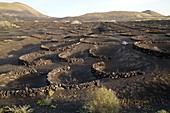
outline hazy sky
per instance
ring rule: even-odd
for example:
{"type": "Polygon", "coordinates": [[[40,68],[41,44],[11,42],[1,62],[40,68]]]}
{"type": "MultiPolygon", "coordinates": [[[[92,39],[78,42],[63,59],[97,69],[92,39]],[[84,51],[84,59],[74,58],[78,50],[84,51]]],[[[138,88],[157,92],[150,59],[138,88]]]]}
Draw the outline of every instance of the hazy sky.
{"type": "Polygon", "coordinates": [[[20,2],[28,5],[42,13],[51,16],[56,17],[75,16],[81,15],[86,13],[97,12],[117,11],[142,11],[150,9],[165,15],[170,15],[170,0],[0,0],[0,2],[20,2]]]}

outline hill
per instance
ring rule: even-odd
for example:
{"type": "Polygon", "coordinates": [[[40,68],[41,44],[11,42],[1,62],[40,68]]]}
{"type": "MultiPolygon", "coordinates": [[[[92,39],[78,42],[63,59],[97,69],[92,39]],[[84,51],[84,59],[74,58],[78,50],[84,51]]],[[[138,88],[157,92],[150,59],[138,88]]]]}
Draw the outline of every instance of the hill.
{"type": "Polygon", "coordinates": [[[165,16],[153,11],[149,10],[143,11],[143,12],[117,11],[104,12],[90,13],[79,16],[74,17],[56,18],[47,16],[43,14],[42,14],[29,6],[26,5],[18,2],[8,3],[0,2],[0,20],[18,21],[62,21],[60,22],[72,21],[77,20],[82,22],[87,21],[85,22],[90,22],[95,21],[93,22],[100,21],[105,21],[103,22],[110,21],[126,21],[137,20],[160,19],[165,18],[165,16]]]}
{"type": "Polygon", "coordinates": [[[54,19],[54,18],[47,16],[43,14],[42,14],[29,6],[26,5],[18,2],[8,3],[0,2],[0,17],[1,21],[2,19],[13,21],[18,21],[22,20],[27,21],[42,20],[49,20],[54,19]]]}
{"type": "Polygon", "coordinates": [[[165,16],[161,14],[151,10],[146,10],[141,13],[145,13],[148,14],[152,16],[158,17],[165,16]]]}
{"type": "Polygon", "coordinates": [[[20,15],[27,17],[48,17],[40,13],[34,9],[24,4],[18,2],[10,3],[2,3],[1,1],[0,6],[1,13],[4,13],[4,15],[8,15],[11,16],[9,15],[14,16],[22,16],[20,15]]]}
{"type": "Polygon", "coordinates": [[[75,20],[84,21],[115,21],[113,20],[120,21],[126,21],[140,19],[147,19],[155,17],[157,18],[160,17],[164,17],[164,16],[160,14],[153,11],[148,10],[143,12],[139,12],[123,11],[118,11],[104,12],[94,13],[90,13],[75,17],[68,17],[61,19],[64,21],[71,21],[75,20]]]}

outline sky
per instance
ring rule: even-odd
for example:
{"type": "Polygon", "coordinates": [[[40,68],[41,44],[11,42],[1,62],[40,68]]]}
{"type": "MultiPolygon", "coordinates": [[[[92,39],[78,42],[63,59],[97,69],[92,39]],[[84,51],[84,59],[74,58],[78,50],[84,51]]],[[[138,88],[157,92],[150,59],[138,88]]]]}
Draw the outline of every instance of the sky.
{"type": "Polygon", "coordinates": [[[20,2],[25,4],[29,6],[46,15],[56,17],[76,16],[82,15],[88,13],[99,12],[118,11],[138,11],[140,12],[146,10],[151,10],[155,11],[164,15],[170,15],[170,0],[0,0],[0,2],[20,2]]]}

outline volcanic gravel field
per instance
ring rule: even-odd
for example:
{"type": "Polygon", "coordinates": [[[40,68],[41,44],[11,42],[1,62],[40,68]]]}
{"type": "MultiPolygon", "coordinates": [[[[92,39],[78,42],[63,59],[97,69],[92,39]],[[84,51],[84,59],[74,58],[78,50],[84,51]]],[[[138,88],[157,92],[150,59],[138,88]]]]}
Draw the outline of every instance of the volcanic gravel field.
{"type": "Polygon", "coordinates": [[[121,107],[120,112],[125,113],[147,112],[151,113],[161,109],[170,110],[170,21],[166,21],[154,21],[132,22],[122,22],[118,23],[104,22],[90,22],[79,24],[48,22],[26,22],[16,23],[21,28],[5,29],[1,28],[0,33],[0,105],[20,105],[29,104],[33,108],[35,113],[55,113],[74,113],[79,112],[79,110],[83,104],[86,92],[98,87],[104,86],[115,91],[121,103],[121,107]],[[52,109],[46,106],[38,106],[36,103],[37,100],[45,96],[49,90],[54,90],[54,104],[57,106],[56,109],[52,109]]]}

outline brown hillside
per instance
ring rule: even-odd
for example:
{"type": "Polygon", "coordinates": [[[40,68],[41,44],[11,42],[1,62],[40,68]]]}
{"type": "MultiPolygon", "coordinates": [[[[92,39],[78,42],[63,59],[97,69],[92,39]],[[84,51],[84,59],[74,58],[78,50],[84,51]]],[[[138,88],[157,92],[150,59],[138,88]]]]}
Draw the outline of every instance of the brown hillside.
{"type": "MultiPolygon", "coordinates": [[[[155,12],[155,13],[152,13],[150,14],[146,12],[140,12],[124,11],[111,11],[111,12],[91,13],[85,14],[80,16],[74,17],[69,17],[63,18],[63,20],[72,21],[76,19],[76,20],[85,21],[110,21],[114,20],[119,21],[126,21],[140,19],[145,19],[155,17],[156,13],[157,14],[158,17],[158,13],[155,12]]],[[[164,16],[160,14],[159,14],[159,16],[164,16]]]]}
{"type": "Polygon", "coordinates": [[[105,20],[106,19],[110,20],[115,19],[115,20],[119,19],[130,18],[139,18],[146,17],[150,17],[151,15],[143,13],[138,12],[134,12],[122,11],[110,11],[112,12],[98,13],[91,13],[83,15],[80,17],[87,18],[97,18],[95,19],[99,18],[105,20]]]}
{"type": "Polygon", "coordinates": [[[11,16],[20,17],[48,17],[40,13],[34,9],[24,4],[16,2],[12,3],[6,3],[0,2],[0,7],[1,15],[5,16],[9,16],[13,17],[11,16]]]}
{"type": "Polygon", "coordinates": [[[142,13],[149,14],[152,16],[165,16],[161,14],[151,10],[145,10],[147,11],[143,11],[142,13]]]}

